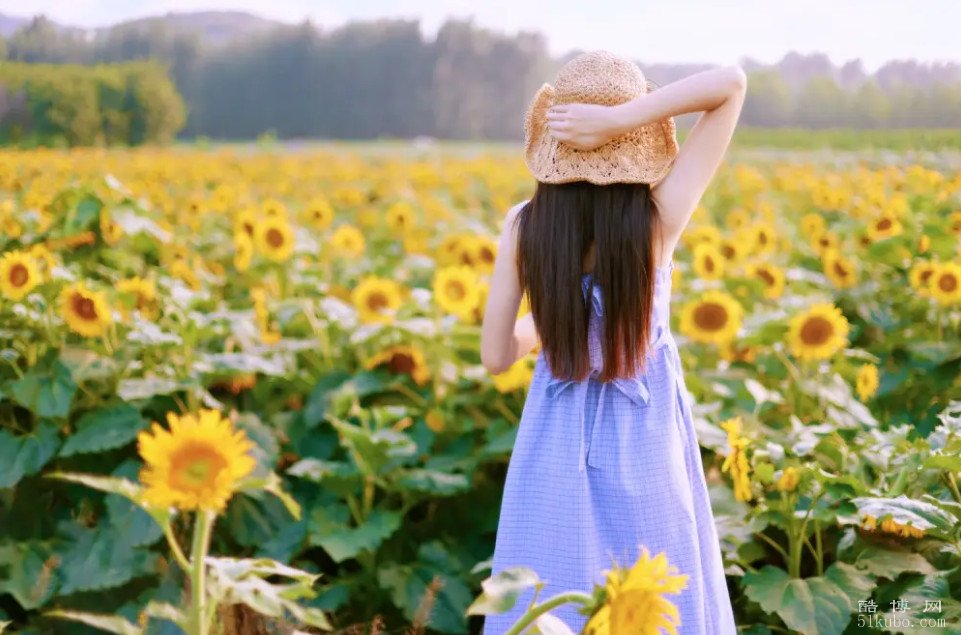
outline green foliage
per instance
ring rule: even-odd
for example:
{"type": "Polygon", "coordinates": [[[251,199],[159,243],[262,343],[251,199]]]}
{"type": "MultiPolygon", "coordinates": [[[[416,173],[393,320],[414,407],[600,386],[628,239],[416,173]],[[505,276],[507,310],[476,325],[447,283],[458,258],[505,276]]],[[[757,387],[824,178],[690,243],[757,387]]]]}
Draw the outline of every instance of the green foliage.
{"type": "Polygon", "coordinates": [[[169,142],[186,122],[186,108],[182,98],[163,67],[154,62],[131,62],[120,64],[102,64],[94,66],[16,63],[8,62],[0,66],[0,92],[6,96],[10,105],[0,114],[0,142],[27,145],[157,144],[169,142]]]}

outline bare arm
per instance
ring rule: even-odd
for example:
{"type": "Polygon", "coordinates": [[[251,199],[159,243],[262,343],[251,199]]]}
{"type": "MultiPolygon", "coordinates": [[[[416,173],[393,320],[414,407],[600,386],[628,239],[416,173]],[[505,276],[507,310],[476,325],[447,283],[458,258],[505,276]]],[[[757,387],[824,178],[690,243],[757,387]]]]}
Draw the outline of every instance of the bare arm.
{"type": "Polygon", "coordinates": [[[685,226],[721,162],[732,137],[744,100],[747,82],[745,72],[738,66],[729,66],[699,72],[620,105],[569,104],[555,106],[548,113],[549,128],[555,137],[580,149],[592,149],[629,130],[672,116],[693,112],[703,112],[683,143],[668,175],[652,188],[652,195],[660,211],[671,244],[664,246],[670,251],[685,226]]]}
{"type": "Polygon", "coordinates": [[[504,372],[516,361],[531,351],[538,341],[531,313],[518,320],[517,316],[522,295],[516,261],[516,243],[515,218],[526,201],[516,205],[506,214],[486,303],[481,335],[481,359],[484,366],[493,374],[504,372]]]}

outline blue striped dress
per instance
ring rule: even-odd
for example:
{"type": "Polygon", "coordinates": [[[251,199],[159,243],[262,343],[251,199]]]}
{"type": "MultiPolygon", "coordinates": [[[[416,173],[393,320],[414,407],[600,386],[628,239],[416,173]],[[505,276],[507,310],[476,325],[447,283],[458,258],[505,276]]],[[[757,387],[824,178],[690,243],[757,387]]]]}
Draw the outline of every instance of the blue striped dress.
{"type": "MultiPolygon", "coordinates": [[[[665,551],[669,563],[688,576],[687,587],[679,593],[665,596],[679,608],[681,635],[731,635],[737,632],[679,354],[669,323],[672,263],[656,269],[651,345],[646,370],[632,377],[602,383],[595,378],[602,365],[599,325],[603,309],[601,291],[585,273],[582,289],[591,299],[589,330],[592,376],[580,382],[553,377],[542,351],[538,356],[507,473],[493,558],[493,573],[519,564],[534,569],[546,583],[538,597],[539,602],[568,589],[590,592],[615,561],[627,567],[635,562],[643,545],[654,555],[665,551]]],[[[528,589],[507,614],[486,616],[484,635],[503,635],[529,604],[534,592],[528,589]]],[[[587,620],[571,603],[551,611],[579,633],[587,620]]]]}

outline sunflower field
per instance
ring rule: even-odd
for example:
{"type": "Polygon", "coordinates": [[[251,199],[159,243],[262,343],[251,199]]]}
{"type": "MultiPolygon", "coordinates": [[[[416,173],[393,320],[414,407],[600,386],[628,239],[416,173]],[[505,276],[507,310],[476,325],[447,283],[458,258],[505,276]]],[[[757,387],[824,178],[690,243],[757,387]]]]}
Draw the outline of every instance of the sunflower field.
{"type": "MultiPolygon", "coordinates": [[[[467,613],[488,577],[504,477],[535,356],[492,378],[479,362],[479,331],[503,216],[534,187],[516,148],[333,144],[297,149],[258,147],[0,151],[0,626],[25,633],[175,633],[245,603],[281,632],[478,633],[481,618],[467,613]],[[210,603],[195,563],[205,561],[210,603]]],[[[726,161],[675,252],[672,318],[686,373],[738,624],[750,635],[885,632],[961,633],[961,165],[939,155],[759,153],[737,150],[726,161]]]]}

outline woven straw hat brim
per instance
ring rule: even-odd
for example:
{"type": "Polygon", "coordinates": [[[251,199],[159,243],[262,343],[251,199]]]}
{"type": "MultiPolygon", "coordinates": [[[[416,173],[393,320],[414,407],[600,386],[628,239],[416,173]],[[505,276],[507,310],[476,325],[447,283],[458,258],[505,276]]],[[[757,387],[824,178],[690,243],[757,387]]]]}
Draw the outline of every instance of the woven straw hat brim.
{"type": "Polygon", "coordinates": [[[545,82],[534,97],[525,116],[525,161],[532,175],[539,181],[547,183],[564,183],[584,180],[601,185],[616,183],[657,183],[667,175],[677,155],[676,124],[670,117],[632,130],[616,137],[609,142],[592,150],[579,150],[552,137],[547,126],[547,112],[554,103],[554,87],[545,82]]]}

